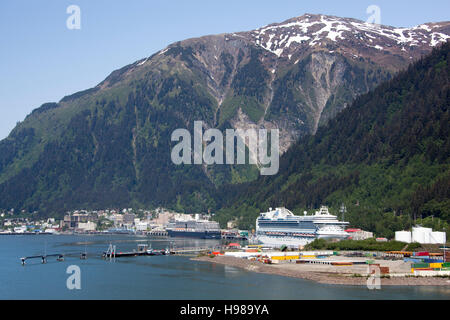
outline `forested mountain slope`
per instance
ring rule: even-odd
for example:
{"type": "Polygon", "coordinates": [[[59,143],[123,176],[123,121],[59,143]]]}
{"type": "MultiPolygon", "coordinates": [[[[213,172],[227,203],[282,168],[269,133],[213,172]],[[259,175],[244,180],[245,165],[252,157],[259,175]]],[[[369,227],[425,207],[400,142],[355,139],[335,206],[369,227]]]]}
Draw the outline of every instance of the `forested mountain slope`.
{"type": "Polygon", "coordinates": [[[414,221],[449,231],[450,215],[450,116],[449,112],[450,98],[450,43],[447,43],[399,74],[370,93],[358,97],[352,105],[311,136],[294,145],[281,159],[279,175],[272,177],[265,177],[234,190],[234,204],[221,210],[217,218],[223,222],[238,217],[242,227],[251,227],[260,211],[271,207],[284,206],[298,213],[326,204],[332,206],[336,214],[343,202],[349,210],[345,217],[352,225],[373,231],[380,235],[393,236],[393,230],[411,227],[414,221]]]}
{"type": "Polygon", "coordinates": [[[447,39],[450,34],[450,22],[424,24],[413,28],[398,28],[368,24],[358,20],[321,15],[306,15],[246,32],[206,36],[177,42],[151,56],[115,71],[96,87],[66,97],[57,103],[48,103],[35,110],[0,143],[0,208],[31,212],[37,210],[40,215],[61,215],[67,210],[84,208],[89,209],[164,206],[187,212],[214,210],[225,202],[221,185],[255,180],[260,173],[255,166],[176,166],[171,161],[171,133],[180,127],[192,131],[194,121],[203,121],[204,129],[213,128],[257,128],[280,129],[280,151],[284,152],[300,137],[313,133],[351,103],[355,97],[372,89],[447,39]]]}

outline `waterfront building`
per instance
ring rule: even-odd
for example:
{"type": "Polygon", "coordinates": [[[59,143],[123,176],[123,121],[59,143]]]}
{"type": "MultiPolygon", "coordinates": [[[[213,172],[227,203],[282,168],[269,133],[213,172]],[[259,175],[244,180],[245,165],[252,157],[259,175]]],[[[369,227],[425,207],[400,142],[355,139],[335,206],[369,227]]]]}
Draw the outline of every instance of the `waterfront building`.
{"type": "Polygon", "coordinates": [[[64,216],[63,225],[65,227],[72,230],[76,229],[80,229],[79,224],[82,223],[80,224],[91,222],[97,222],[98,219],[97,216],[90,213],[84,212],[76,211],[73,213],[68,213],[70,214],[64,216]]]}

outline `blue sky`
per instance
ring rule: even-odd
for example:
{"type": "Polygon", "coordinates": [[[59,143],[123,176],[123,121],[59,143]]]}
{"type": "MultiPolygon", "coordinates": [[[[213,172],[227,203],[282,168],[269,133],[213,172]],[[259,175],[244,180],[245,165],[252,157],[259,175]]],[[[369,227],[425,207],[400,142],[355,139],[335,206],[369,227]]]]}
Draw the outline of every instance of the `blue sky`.
{"type": "Polygon", "coordinates": [[[251,30],[274,22],[278,22],[307,13],[320,13],[367,20],[366,8],[373,3],[381,8],[382,24],[408,28],[422,23],[449,20],[450,0],[421,1],[347,0],[338,1],[318,0],[313,1],[295,0],[229,0],[225,1],[203,0],[174,0],[170,1],[146,0],[73,0],[69,1],[63,0],[0,0],[0,113],[0,139],[5,138],[18,121],[22,121],[31,111],[46,102],[59,101],[63,96],[95,86],[112,71],[156,52],[173,42],[202,35],[251,30]],[[65,25],[69,16],[66,12],[67,7],[73,4],[81,8],[81,30],[69,30],[65,25]]]}

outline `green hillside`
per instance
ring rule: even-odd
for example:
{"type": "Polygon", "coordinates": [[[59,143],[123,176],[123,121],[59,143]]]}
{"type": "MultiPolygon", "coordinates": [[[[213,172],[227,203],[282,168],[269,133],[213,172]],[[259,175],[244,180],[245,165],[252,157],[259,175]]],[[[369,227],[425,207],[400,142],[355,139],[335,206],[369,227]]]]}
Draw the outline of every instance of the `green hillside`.
{"type": "Polygon", "coordinates": [[[232,190],[228,193],[234,205],[227,205],[219,211],[217,217],[223,223],[237,217],[242,228],[252,228],[259,211],[267,211],[268,207],[284,206],[298,213],[316,208],[323,204],[331,206],[332,212],[337,213],[342,203],[346,205],[348,211],[344,217],[354,226],[373,231],[378,235],[392,237],[393,231],[411,227],[416,222],[439,230],[446,229],[449,235],[450,213],[450,116],[449,112],[450,96],[450,43],[447,43],[376,89],[357,98],[352,106],[342,112],[325,126],[320,127],[316,135],[308,136],[292,147],[281,159],[279,175],[272,177],[266,177],[232,190]]]}

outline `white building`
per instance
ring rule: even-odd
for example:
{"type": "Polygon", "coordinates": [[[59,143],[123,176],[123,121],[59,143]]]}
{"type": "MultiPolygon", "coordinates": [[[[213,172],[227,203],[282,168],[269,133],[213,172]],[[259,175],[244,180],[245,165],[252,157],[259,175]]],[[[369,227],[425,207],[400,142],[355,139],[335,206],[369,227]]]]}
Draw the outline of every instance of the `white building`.
{"type": "Polygon", "coordinates": [[[115,213],[108,216],[108,218],[111,222],[112,220],[115,226],[120,225],[123,223],[123,216],[122,214],[118,214],[115,213]]]}
{"type": "Polygon", "coordinates": [[[89,222],[81,223],[83,222],[78,223],[78,229],[80,229],[84,231],[95,231],[96,229],[96,223],[92,222],[93,221],[87,221],[89,222]]]}
{"type": "Polygon", "coordinates": [[[369,239],[374,237],[373,233],[359,229],[347,229],[346,232],[350,234],[350,236],[349,238],[353,240],[364,240],[369,239]]]}
{"type": "Polygon", "coordinates": [[[141,221],[136,223],[135,222],[136,231],[147,231],[148,227],[148,223],[143,221],[141,221]]]}

